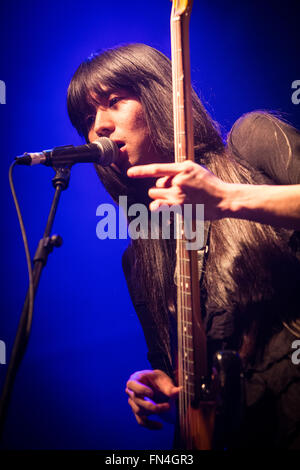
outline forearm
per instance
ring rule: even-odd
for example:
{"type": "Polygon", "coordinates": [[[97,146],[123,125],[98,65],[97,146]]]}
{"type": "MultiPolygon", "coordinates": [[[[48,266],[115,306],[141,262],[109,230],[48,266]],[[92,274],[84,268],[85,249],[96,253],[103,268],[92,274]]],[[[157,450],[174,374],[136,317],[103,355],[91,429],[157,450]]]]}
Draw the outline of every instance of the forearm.
{"type": "Polygon", "coordinates": [[[223,188],[223,197],[220,205],[220,209],[223,217],[246,219],[275,226],[300,230],[300,185],[288,185],[282,186],[266,185],[225,184],[223,188]]]}
{"type": "Polygon", "coordinates": [[[128,176],[139,178],[146,177],[157,178],[156,187],[150,188],[148,194],[155,201],[150,204],[150,210],[157,210],[162,205],[204,204],[204,215],[209,221],[227,217],[232,218],[246,219],[285,228],[300,230],[300,184],[292,185],[254,185],[226,183],[222,181],[205,168],[189,160],[178,163],[152,164],[132,167],[127,171],[128,176]]]}

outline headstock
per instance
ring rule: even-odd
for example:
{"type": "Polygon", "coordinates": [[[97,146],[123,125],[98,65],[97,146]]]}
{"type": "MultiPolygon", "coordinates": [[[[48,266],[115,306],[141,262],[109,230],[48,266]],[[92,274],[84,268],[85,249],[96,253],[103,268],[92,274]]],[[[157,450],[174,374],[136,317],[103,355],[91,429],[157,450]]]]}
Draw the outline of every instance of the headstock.
{"type": "Polygon", "coordinates": [[[180,16],[184,14],[189,16],[191,13],[192,6],[193,2],[193,0],[173,0],[172,12],[172,16],[175,17],[180,16]]]}

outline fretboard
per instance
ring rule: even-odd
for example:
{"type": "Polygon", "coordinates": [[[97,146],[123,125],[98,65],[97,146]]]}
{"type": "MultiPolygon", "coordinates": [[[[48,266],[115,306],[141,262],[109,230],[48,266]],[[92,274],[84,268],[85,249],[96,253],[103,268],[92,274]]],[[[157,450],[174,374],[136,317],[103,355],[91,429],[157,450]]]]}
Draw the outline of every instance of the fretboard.
{"type": "MultiPolygon", "coordinates": [[[[189,426],[187,410],[195,400],[199,391],[197,381],[195,381],[196,373],[198,378],[206,375],[206,338],[201,320],[199,282],[197,259],[197,250],[186,250],[186,243],[183,232],[176,240],[176,273],[177,295],[178,367],[178,385],[183,388],[179,398],[179,417],[181,432],[186,440],[188,440],[189,426]]],[[[194,149],[190,70],[189,39],[188,29],[190,11],[177,15],[173,4],[171,19],[172,76],[173,86],[174,138],[175,162],[181,162],[187,159],[194,160],[194,149]]],[[[176,218],[177,227],[183,227],[180,217],[177,213],[176,218]]]]}

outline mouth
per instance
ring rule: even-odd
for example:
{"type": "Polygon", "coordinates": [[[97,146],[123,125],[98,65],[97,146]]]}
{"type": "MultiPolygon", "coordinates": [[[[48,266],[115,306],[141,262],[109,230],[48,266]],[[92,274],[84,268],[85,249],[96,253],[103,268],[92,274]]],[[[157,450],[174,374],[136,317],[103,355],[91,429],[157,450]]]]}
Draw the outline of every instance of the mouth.
{"type": "Polygon", "coordinates": [[[126,144],[124,142],[120,141],[115,141],[115,143],[116,143],[119,150],[119,157],[120,161],[123,161],[125,157],[126,151],[126,144]]]}
{"type": "Polygon", "coordinates": [[[117,140],[113,142],[115,142],[119,150],[119,157],[115,163],[113,165],[117,168],[120,173],[126,174],[128,168],[130,167],[128,154],[127,152],[126,143],[123,142],[125,141],[117,141],[117,140]]]}
{"type": "Polygon", "coordinates": [[[124,142],[115,141],[115,142],[117,145],[119,149],[119,150],[126,145],[125,144],[124,142]]]}

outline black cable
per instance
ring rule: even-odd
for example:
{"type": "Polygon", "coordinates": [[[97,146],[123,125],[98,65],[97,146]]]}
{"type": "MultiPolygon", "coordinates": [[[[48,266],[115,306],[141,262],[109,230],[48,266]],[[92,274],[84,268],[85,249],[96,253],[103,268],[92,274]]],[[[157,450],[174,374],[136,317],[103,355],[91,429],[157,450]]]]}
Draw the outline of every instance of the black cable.
{"type": "Polygon", "coordinates": [[[59,247],[62,243],[61,237],[57,235],[50,236],[50,235],[61,194],[61,192],[68,188],[70,176],[71,167],[61,167],[55,168],[55,175],[52,182],[55,192],[43,237],[40,241],[33,259],[33,266],[32,264],[24,225],[19,205],[14,187],[12,173],[17,161],[14,161],[10,167],[9,172],[9,182],[15,205],[21,230],[26,256],[29,279],[29,287],[26,296],[16,335],[0,400],[0,437],[3,430],[10,397],[18,368],[24,356],[30,333],[33,315],[34,299],[42,271],[47,261],[49,254],[53,251],[54,247],[59,247]]]}
{"type": "Polygon", "coordinates": [[[14,186],[12,174],[13,170],[17,163],[15,160],[11,165],[9,169],[9,181],[10,187],[15,205],[19,223],[23,240],[24,247],[27,265],[28,272],[29,288],[29,303],[27,319],[28,319],[26,329],[27,336],[29,336],[32,321],[34,298],[33,273],[31,260],[28,243],[26,232],[21,212],[16,193],[14,186]]]}
{"type": "Polygon", "coordinates": [[[9,168],[9,183],[16,209],[22,236],[23,240],[27,264],[29,281],[27,308],[23,310],[19,323],[5,379],[0,401],[0,437],[3,430],[9,399],[12,389],[14,379],[18,368],[24,355],[30,333],[33,315],[34,297],[34,287],[33,272],[27,237],[20,208],[16,194],[13,181],[13,169],[18,162],[14,161],[9,168]]]}

